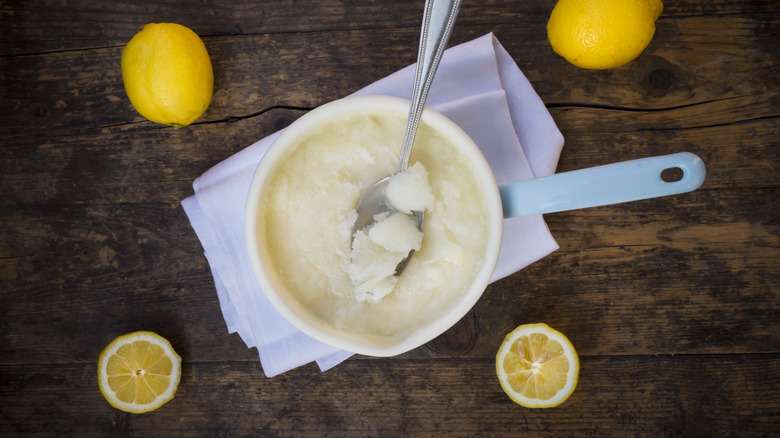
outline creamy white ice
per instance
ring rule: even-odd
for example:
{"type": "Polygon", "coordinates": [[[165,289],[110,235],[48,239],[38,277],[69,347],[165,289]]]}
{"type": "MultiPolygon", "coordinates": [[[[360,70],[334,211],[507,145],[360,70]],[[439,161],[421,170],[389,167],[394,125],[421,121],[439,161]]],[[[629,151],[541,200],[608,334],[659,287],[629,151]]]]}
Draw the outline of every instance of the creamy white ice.
{"type": "MultiPolygon", "coordinates": [[[[405,115],[382,113],[348,116],[333,120],[308,133],[269,178],[264,201],[260,203],[259,236],[271,256],[273,266],[285,286],[301,305],[325,324],[366,336],[400,336],[435,319],[466,293],[474,278],[485,251],[488,224],[485,204],[480,195],[480,184],[465,155],[425,124],[420,125],[411,160],[424,166],[430,188],[430,199],[420,190],[412,190],[422,198],[401,196],[400,207],[406,202],[429,204],[419,245],[408,215],[389,217],[363,237],[367,246],[376,245],[402,253],[410,246],[417,251],[401,277],[365,274],[396,266],[397,262],[378,257],[370,263],[350,269],[351,230],[356,218],[355,208],[364,191],[375,181],[392,173],[395,167],[406,123],[405,115]],[[365,288],[366,282],[354,282],[350,274],[357,277],[375,279],[377,283],[365,288]]],[[[409,181],[399,181],[399,187],[418,187],[420,172],[408,173],[409,181]]]]}

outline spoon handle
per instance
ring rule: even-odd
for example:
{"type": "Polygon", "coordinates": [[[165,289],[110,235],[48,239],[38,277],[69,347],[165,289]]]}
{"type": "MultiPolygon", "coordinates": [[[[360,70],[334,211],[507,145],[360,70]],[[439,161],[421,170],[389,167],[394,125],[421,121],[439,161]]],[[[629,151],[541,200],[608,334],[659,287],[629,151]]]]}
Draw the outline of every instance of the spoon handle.
{"type": "Polygon", "coordinates": [[[551,213],[607,205],[684,193],[695,190],[704,182],[706,171],[704,163],[697,155],[687,152],[680,152],[675,154],[645,158],[565,172],[548,176],[515,182],[499,186],[505,218],[535,214],[551,213]],[[683,171],[683,176],[677,181],[665,181],[661,175],[664,170],[678,168],[683,171]]]}
{"type": "Polygon", "coordinates": [[[418,52],[418,56],[411,108],[398,164],[395,173],[407,170],[416,132],[428,93],[431,84],[450,35],[462,0],[426,0],[418,52]]]}

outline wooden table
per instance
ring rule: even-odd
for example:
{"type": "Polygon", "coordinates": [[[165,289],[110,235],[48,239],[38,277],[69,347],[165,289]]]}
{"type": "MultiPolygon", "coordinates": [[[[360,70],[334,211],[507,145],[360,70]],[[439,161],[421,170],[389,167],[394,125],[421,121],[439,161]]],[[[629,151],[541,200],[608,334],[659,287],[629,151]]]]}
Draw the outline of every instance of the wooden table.
{"type": "Polygon", "coordinates": [[[192,194],[192,181],[215,164],[285,126],[310,109],[343,96],[414,62],[422,1],[309,1],[113,2],[79,1],[1,2],[0,7],[0,381],[0,435],[143,436],[504,436],[508,435],[573,436],[763,436],[780,434],[780,341],[778,268],[780,264],[780,142],[780,4],[776,1],[667,1],[651,45],[637,60],[611,71],[587,71],[570,65],[551,50],[544,29],[555,1],[464,1],[451,41],[454,45],[493,31],[533,84],[566,138],[558,172],[685,150],[701,155],[709,171],[703,187],[690,194],[545,216],[561,249],[521,271],[490,286],[468,316],[438,339],[401,356],[385,359],[354,357],[324,374],[312,364],[266,379],[256,353],[225,327],[206,258],[179,201],[192,194]],[[147,22],[181,22],[203,37],[215,67],[215,98],[205,115],[189,128],[175,129],[151,123],[135,112],[124,92],[119,63],[123,46],[147,22]],[[546,322],[569,336],[582,358],[579,386],[568,402],[551,410],[530,410],[514,404],[499,388],[493,357],[505,334],[521,323],[546,322]],[[135,330],[153,330],[168,338],[183,358],[183,377],[175,399],[153,413],[132,416],[113,409],[98,392],[95,363],[101,350],[113,337],[135,330]]]}

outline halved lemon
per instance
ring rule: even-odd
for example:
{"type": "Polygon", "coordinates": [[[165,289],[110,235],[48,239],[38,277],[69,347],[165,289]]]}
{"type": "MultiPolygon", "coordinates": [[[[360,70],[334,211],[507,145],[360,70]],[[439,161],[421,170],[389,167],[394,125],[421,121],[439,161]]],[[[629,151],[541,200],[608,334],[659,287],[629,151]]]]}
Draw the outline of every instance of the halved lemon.
{"type": "Polygon", "coordinates": [[[565,335],[543,323],[521,325],[506,336],[496,356],[497,375],[504,391],[513,401],[525,407],[534,408],[547,408],[557,406],[562,403],[573,393],[578,381],[579,359],[575,349],[565,335]]]}
{"type": "Polygon", "coordinates": [[[106,346],[99,356],[98,365],[98,381],[101,392],[110,404],[117,409],[133,413],[144,413],[158,408],[173,398],[179,384],[181,373],[181,357],[176,353],[168,340],[153,332],[147,331],[138,331],[117,337],[106,346]]]}

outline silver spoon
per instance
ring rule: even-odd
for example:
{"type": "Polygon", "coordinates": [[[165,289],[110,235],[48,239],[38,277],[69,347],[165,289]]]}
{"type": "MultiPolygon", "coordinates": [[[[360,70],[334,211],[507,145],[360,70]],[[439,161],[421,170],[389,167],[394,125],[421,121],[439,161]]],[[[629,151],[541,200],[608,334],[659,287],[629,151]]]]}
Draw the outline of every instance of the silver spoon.
{"type": "MultiPolygon", "coordinates": [[[[415,79],[408,121],[398,163],[393,175],[404,171],[408,168],[413,144],[426,99],[441,57],[445,49],[462,0],[426,0],[420,39],[415,79]]],[[[386,193],[390,178],[389,176],[372,184],[361,198],[356,209],[358,217],[352,229],[353,242],[357,231],[374,224],[376,215],[387,212],[394,213],[398,211],[388,202],[386,193]]],[[[407,266],[415,250],[413,250],[396,266],[395,275],[399,276],[407,266]]],[[[422,231],[424,220],[424,211],[414,211],[418,229],[422,231]]]]}

